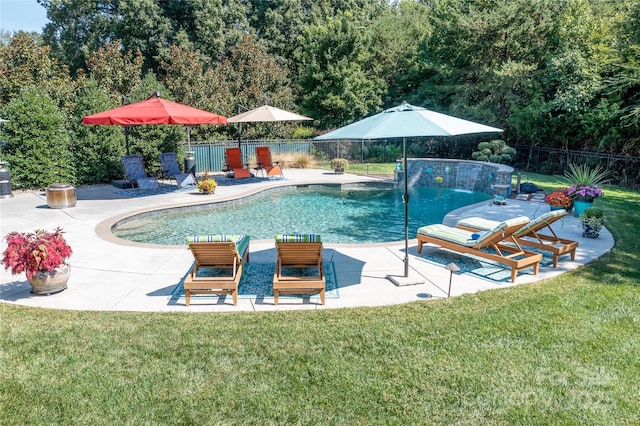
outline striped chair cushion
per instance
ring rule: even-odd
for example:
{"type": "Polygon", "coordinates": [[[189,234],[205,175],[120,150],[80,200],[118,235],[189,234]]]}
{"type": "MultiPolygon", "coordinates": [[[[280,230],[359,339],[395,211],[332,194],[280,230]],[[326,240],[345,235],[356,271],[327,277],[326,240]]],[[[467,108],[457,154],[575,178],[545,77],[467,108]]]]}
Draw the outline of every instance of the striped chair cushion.
{"type": "Polygon", "coordinates": [[[546,222],[550,220],[550,219],[554,219],[558,216],[564,216],[568,213],[563,209],[555,210],[547,212],[538,217],[531,221],[520,229],[514,233],[514,236],[519,237],[527,234],[529,230],[533,227],[538,225],[542,222],[546,222]]]}
{"type": "Polygon", "coordinates": [[[318,234],[277,234],[275,238],[276,242],[279,243],[286,242],[284,243],[293,242],[317,242],[315,243],[321,242],[321,236],[318,234]]]}
{"type": "Polygon", "coordinates": [[[525,225],[530,221],[528,217],[524,216],[520,216],[501,222],[497,221],[483,218],[479,217],[471,217],[460,220],[457,225],[465,226],[480,230],[490,230],[495,228],[502,223],[507,227],[518,225],[525,225]]]}
{"type": "Polygon", "coordinates": [[[212,235],[194,236],[187,236],[187,243],[196,242],[234,242],[238,253],[242,258],[249,246],[250,237],[246,235],[237,235],[217,234],[212,235]]]}
{"type": "Polygon", "coordinates": [[[474,233],[464,230],[440,224],[429,225],[418,229],[418,234],[424,235],[465,246],[472,247],[482,243],[483,241],[499,232],[504,227],[504,223],[500,222],[496,227],[488,231],[482,232],[477,239],[473,238],[474,233]]]}

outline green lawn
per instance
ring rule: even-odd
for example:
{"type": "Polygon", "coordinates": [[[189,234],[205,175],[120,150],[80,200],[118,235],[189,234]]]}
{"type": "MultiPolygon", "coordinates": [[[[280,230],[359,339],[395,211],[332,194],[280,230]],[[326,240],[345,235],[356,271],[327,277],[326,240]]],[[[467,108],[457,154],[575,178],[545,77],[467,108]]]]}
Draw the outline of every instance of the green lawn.
{"type": "MultiPolygon", "coordinates": [[[[367,163],[351,163],[346,167],[345,172],[360,175],[393,175],[394,173],[395,163],[370,163],[367,167],[367,163]]],[[[333,170],[331,166],[330,162],[318,162],[315,167],[320,169],[333,170]]]]}
{"type": "MultiPolygon", "coordinates": [[[[362,424],[528,424],[637,424],[640,407],[640,222],[640,192],[605,187],[606,196],[596,201],[607,213],[607,222],[617,241],[613,251],[591,264],[551,280],[444,300],[424,301],[398,306],[317,311],[215,314],[80,312],[34,309],[0,304],[0,424],[362,424]]],[[[558,179],[528,174],[530,180],[549,189],[562,184],[558,179]]]]}

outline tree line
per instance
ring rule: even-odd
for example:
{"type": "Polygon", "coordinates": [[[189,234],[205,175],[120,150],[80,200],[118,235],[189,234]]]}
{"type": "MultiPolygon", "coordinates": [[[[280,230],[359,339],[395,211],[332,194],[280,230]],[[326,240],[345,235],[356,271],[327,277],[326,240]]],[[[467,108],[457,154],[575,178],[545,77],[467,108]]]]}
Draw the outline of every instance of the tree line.
{"type": "MultiPolygon", "coordinates": [[[[403,101],[505,129],[504,140],[511,146],[518,144],[639,156],[638,129],[639,114],[640,0],[339,0],[116,0],[63,2],[56,0],[39,0],[50,21],[40,33],[0,34],[0,117],[11,120],[0,128],[2,158],[10,161],[16,186],[44,186],[56,180],[83,183],[107,182],[121,176],[120,158],[124,153],[124,135],[119,127],[81,125],[82,116],[143,99],[158,90],[163,97],[227,116],[236,115],[239,107],[253,108],[265,102],[315,118],[310,129],[287,123],[247,126],[242,132],[246,138],[307,137],[357,120],[403,101]]],[[[157,164],[157,152],[180,151],[185,129],[173,126],[131,127],[130,142],[132,152],[142,154],[151,167],[157,164]]],[[[234,126],[200,126],[191,133],[194,139],[227,139],[236,137],[234,126]]]]}

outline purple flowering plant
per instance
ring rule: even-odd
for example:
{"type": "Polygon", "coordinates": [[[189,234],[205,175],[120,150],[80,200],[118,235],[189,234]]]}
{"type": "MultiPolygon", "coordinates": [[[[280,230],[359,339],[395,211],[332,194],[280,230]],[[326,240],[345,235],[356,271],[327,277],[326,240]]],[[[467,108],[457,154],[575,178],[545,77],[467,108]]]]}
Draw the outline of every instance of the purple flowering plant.
{"type": "Polygon", "coordinates": [[[581,198],[587,201],[592,201],[596,198],[604,195],[604,193],[599,187],[592,185],[585,185],[573,184],[567,189],[566,194],[574,199],[581,198]]]}
{"type": "Polygon", "coordinates": [[[598,165],[592,168],[584,164],[575,164],[573,163],[569,165],[569,171],[565,172],[565,176],[571,184],[571,185],[565,193],[574,200],[579,199],[586,201],[592,201],[596,198],[605,195],[598,185],[610,182],[607,176],[607,171],[598,165]]]}

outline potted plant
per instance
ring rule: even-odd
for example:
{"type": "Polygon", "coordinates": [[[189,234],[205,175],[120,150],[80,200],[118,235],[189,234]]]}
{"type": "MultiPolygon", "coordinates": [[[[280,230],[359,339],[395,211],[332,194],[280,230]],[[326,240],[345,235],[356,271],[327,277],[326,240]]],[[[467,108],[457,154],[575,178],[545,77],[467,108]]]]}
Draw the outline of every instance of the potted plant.
{"type": "Polygon", "coordinates": [[[341,158],[335,158],[331,160],[331,167],[334,168],[334,172],[337,174],[342,174],[348,166],[349,162],[347,159],[341,158]]]}
{"type": "Polygon", "coordinates": [[[565,173],[565,177],[569,180],[571,186],[567,189],[566,194],[572,198],[574,203],[576,216],[580,217],[587,208],[591,207],[595,199],[604,195],[599,185],[606,183],[610,180],[606,178],[606,171],[602,169],[599,165],[592,169],[585,165],[576,165],[572,163],[569,166],[569,171],[565,173]]]}
{"type": "Polygon", "coordinates": [[[573,207],[573,199],[567,194],[568,188],[558,188],[551,193],[545,197],[545,201],[550,205],[551,210],[562,209],[570,212],[573,207]]]}
{"type": "Polygon", "coordinates": [[[32,233],[26,233],[12,232],[5,236],[7,247],[3,253],[2,264],[15,275],[25,272],[28,281],[32,287],[32,294],[52,294],[66,289],[70,273],[70,266],[66,261],[72,253],[72,249],[67,243],[63,236],[63,232],[59,226],[54,232],[47,232],[39,229],[32,233]]]}
{"type": "Polygon", "coordinates": [[[217,182],[213,179],[209,177],[208,171],[205,170],[203,177],[197,184],[198,190],[205,194],[213,194],[217,186],[217,182]]]}
{"type": "Polygon", "coordinates": [[[580,221],[582,225],[583,231],[583,236],[590,238],[598,238],[599,234],[604,223],[604,214],[603,210],[596,207],[591,207],[586,209],[580,217],[580,221]]]}

